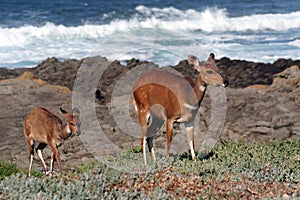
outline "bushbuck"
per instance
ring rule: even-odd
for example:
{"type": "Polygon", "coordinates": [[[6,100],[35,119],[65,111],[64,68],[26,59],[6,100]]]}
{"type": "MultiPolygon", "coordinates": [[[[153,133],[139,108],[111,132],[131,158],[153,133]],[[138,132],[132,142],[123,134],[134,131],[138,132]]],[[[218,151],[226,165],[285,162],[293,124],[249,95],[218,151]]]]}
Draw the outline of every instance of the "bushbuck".
{"type": "Polygon", "coordinates": [[[166,133],[167,137],[166,144],[166,157],[168,157],[172,138],[173,126],[173,122],[180,122],[184,123],[188,142],[193,160],[195,159],[194,144],[194,120],[203,98],[208,84],[212,85],[225,87],[223,77],[219,74],[219,70],[215,64],[214,54],[212,52],[206,62],[200,63],[197,57],[192,55],[188,56],[188,62],[190,66],[197,70],[199,74],[196,81],[189,77],[184,77],[170,72],[159,70],[151,70],[146,72],[137,79],[133,85],[133,91],[134,101],[138,116],[142,131],[141,142],[144,162],[147,166],[146,155],[146,149],[145,144],[147,141],[152,160],[156,161],[153,145],[153,139],[156,129],[150,126],[156,126],[161,123],[160,121],[166,122],[166,133]]]}
{"type": "Polygon", "coordinates": [[[80,135],[80,124],[81,126],[79,109],[75,108],[72,110],[72,114],[68,114],[66,110],[65,112],[61,107],[60,110],[66,120],[68,122],[64,125],[61,119],[54,114],[48,110],[44,108],[35,108],[25,117],[24,124],[24,133],[29,152],[30,151],[28,176],[30,177],[34,155],[34,145],[37,141],[38,145],[36,148],[36,151],[38,156],[41,161],[46,175],[51,175],[53,170],[53,164],[55,159],[57,163],[58,169],[62,172],[60,161],[60,155],[58,150],[58,146],[60,146],[64,140],[71,136],[72,133],[80,135]],[[52,151],[50,167],[50,170],[48,171],[46,164],[43,158],[42,151],[48,144],[52,151]]]}

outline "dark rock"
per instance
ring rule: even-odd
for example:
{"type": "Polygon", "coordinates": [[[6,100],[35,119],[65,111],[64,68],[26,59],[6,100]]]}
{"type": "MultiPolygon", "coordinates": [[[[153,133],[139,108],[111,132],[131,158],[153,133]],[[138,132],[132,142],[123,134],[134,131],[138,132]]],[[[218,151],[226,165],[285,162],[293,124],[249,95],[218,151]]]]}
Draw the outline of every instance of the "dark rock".
{"type": "Polygon", "coordinates": [[[106,102],[105,101],[105,97],[102,95],[100,90],[98,88],[95,93],[95,97],[102,103],[106,102]]]}
{"type": "Polygon", "coordinates": [[[78,70],[80,66],[82,61],[73,59],[63,61],[63,62],[58,61],[56,58],[48,58],[48,59],[44,61],[36,67],[32,69],[33,73],[34,73],[34,77],[41,79],[51,84],[60,85],[65,86],[72,90],[76,76],[78,70]]]}
{"type": "MultiPolygon", "coordinates": [[[[244,88],[253,85],[259,84],[268,85],[272,84],[274,75],[293,65],[297,65],[300,66],[300,60],[294,61],[290,59],[279,59],[272,64],[268,63],[251,62],[242,60],[231,60],[225,57],[215,61],[217,65],[220,69],[221,73],[229,82],[229,87],[234,88],[244,88]]],[[[62,85],[68,87],[72,90],[76,74],[81,64],[84,59],[80,60],[70,59],[62,62],[54,58],[48,58],[36,67],[35,68],[9,69],[0,68],[0,80],[17,77],[24,73],[26,71],[32,71],[35,77],[43,80],[51,84],[62,85]]],[[[106,72],[103,77],[107,80],[118,76],[123,72],[142,64],[149,63],[146,61],[142,61],[135,59],[127,60],[127,66],[122,66],[118,60],[111,63],[110,72],[106,72]],[[115,73],[107,74],[111,72],[115,73]]],[[[188,66],[187,62],[184,60],[178,63],[174,68],[185,75],[194,76],[195,71],[188,66]]],[[[101,88],[98,88],[102,91],[103,87],[111,84],[106,81],[102,81],[101,88]]]]}
{"type": "MultiPolygon", "coordinates": [[[[229,82],[229,87],[234,88],[244,88],[249,86],[258,84],[265,85],[271,85],[273,81],[273,76],[276,74],[293,65],[300,65],[300,60],[295,61],[288,59],[280,59],[272,64],[266,63],[259,63],[240,60],[231,60],[225,57],[218,60],[216,60],[216,64],[219,68],[221,73],[229,82]]],[[[180,61],[174,68],[185,75],[191,76],[195,76],[195,71],[189,67],[187,61],[180,61]]]]}

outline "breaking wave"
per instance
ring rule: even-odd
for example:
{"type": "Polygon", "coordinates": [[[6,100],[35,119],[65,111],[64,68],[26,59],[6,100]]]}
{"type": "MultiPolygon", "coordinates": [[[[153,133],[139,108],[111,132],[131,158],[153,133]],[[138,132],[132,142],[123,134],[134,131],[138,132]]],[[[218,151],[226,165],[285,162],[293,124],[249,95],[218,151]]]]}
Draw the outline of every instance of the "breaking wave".
{"type": "MultiPolygon", "coordinates": [[[[99,44],[110,35],[136,30],[153,29],[165,30],[187,35],[197,40],[201,36],[201,40],[207,41],[213,38],[218,38],[216,43],[220,44],[225,51],[224,45],[229,47],[233,45],[241,45],[241,36],[243,41],[248,44],[257,39],[255,32],[286,32],[300,29],[300,11],[282,14],[257,14],[246,16],[232,17],[227,13],[226,9],[210,8],[200,11],[192,9],[182,10],[173,7],[161,8],[151,8],[144,6],[137,6],[131,15],[124,19],[114,18],[105,23],[87,23],[80,26],[70,26],[60,25],[49,22],[41,26],[24,25],[20,27],[8,28],[0,27],[0,52],[3,59],[0,65],[0,67],[7,67],[8,65],[19,66],[15,63],[29,63],[34,64],[50,56],[65,58],[81,58],[87,56],[91,56],[92,49],[97,42],[99,44]],[[219,39],[225,37],[224,41],[219,39]]],[[[285,38],[290,46],[299,46],[299,38],[285,38]]],[[[145,40],[154,36],[146,33],[142,36],[145,40]]],[[[106,13],[101,17],[105,21],[111,13],[106,13]]],[[[282,39],[275,36],[274,41],[282,39]]],[[[116,44],[111,48],[118,48],[118,44],[116,44]]],[[[98,54],[105,56],[105,51],[98,54]]],[[[130,42],[124,45],[131,46],[130,42]]],[[[171,41],[168,42],[166,46],[170,45],[171,41]]],[[[214,44],[214,41],[209,42],[214,44]]]]}

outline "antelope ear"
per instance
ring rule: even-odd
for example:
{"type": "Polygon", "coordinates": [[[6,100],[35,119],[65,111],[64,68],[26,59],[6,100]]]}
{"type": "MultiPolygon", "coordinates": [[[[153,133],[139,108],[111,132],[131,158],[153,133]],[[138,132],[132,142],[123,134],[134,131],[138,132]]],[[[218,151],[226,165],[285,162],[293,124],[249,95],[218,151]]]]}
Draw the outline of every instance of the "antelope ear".
{"type": "Polygon", "coordinates": [[[73,108],[72,113],[73,116],[78,116],[79,117],[80,116],[80,112],[78,108],[73,108]]]}
{"type": "Polygon", "coordinates": [[[207,61],[208,63],[213,64],[215,63],[215,55],[212,53],[210,53],[210,54],[207,61]]]}
{"type": "Polygon", "coordinates": [[[188,57],[188,61],[189,65],[195,69],[197,69],[197,68],[200,64],[199,60],[196,56],[192,55],[189,55],[188,57]]]}

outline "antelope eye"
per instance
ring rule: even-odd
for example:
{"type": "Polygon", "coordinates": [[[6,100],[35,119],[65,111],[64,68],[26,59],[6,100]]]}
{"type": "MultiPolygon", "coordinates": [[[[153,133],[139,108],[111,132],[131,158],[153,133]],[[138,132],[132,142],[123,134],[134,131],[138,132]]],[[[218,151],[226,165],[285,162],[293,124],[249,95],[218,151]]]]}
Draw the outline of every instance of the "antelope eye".
{"type": "Polygon", "coordinates": [[[74,123],[70,123],[71,126],[75,126],[75,124],[74,123]]]}
{"type": "Polygon", "coordinates": [[[213,71],[209,70],[205,71],[208,73],[206,74],[213,74],[213,71]]]}

